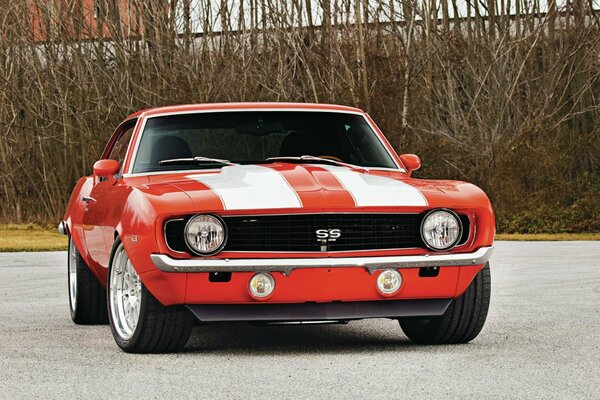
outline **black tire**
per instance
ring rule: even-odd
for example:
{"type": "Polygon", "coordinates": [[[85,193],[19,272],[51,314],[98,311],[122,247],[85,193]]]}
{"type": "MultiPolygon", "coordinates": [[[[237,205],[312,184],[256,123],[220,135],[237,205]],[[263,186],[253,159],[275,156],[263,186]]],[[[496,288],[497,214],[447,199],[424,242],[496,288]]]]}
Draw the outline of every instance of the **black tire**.
{"type": "Polygon", "coordinates": [[[74,323],[81,325],[96,325],[108,323],[108,314],[106,304],[106,290],[94,275],[86,263],[75,245],[71,237],[69,237],[68,258],[67,262],[68,274],[69,307],[71,317],[74,323]]]}
{"type": "Polygon", "coordinates": [[[117,254],[122,251],[126,255],[123,245],[117,239],[111,257],[107,285],[108,293],[107,300],[109,318],[112,334],[118,346],[124,351],[130,353],[164,353],[180,351],[185,345],[190,336],[194,320],[193,315],[183,306],[163,306],[146,288],[143,283],[139,282],[140,287],[139,317],[130,337],[126,337],[123,333],[123,329],[119,328],[123,323],[119,322],[118,309],[116,302],[120,301],[118,292],[111,284],[112,273],[118,259],[117,254]]]}
{"type": "Polygon", "coordinates": [[[401,318],[399,321],[402,329],[411,341],[421,344],[447,344],[466,343],[477,337],[484,325],[489,307],[491,291],[491,280],[489,264],[486,264],[484,268],[478,273],[464,294],[453,300],[444,314],[440,316],[424,318],[420,317],[401,318]]]}

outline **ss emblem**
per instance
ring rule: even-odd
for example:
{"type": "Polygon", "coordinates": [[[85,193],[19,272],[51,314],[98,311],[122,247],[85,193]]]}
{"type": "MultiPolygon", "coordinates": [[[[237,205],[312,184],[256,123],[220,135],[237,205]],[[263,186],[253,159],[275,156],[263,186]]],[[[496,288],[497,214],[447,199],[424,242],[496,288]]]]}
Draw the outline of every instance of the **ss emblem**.
{"type": "Polygon", "coordinates": [[[317,239],[321,241],[336,241],[336,239],[340,238],[342,233],[340,229],[319,229],[315,231],[317,239]]]}

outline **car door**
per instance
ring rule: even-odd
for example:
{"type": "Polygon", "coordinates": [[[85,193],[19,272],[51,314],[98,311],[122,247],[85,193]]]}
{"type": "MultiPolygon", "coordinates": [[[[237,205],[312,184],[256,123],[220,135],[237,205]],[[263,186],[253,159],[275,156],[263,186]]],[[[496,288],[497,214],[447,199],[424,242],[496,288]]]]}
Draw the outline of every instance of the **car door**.
{"type": "MultiPolygon", "coordinates": [[[[94,184],[88,196],[84,196],[81,200],[86,203],[83,216],[84,226],[84,233],[89,255],[93,262],[104,268],[108,268],[109,259],[114,239],[114,233],[121,207],[123,203],[123,193],[127,190],[123,186],[121,178],[122,170],[114,177],[118,180],[114,183],[107,179],[94,178],[94,184]]],[[[135,128],[136,120],[126,122],[118,128],[117,136],[106,158],[118,161],[122,168],[130,141],[135,128]]]]}

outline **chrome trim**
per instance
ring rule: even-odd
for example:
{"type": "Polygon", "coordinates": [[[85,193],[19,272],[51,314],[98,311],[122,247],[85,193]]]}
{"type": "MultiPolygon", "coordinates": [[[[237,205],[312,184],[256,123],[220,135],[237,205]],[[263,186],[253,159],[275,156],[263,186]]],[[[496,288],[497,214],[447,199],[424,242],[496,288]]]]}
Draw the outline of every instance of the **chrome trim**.
{"type": "Polygon", "coordinates": [[[458,214],[452,210],[447,208],[437,208],[429,211],[425,214],[421,222],[419,230],[422,242],[424,243],[427,248],[433,251],[448,251],[458,246],[463,234],[463,226],[458,214]],[[458,222],[459,230],[457,237],[453,243],[444,248],[436,248],[430,245],[426,240],[423,234],[423,227],[426,220],[430,215],[434,213],[440,211],[447,212],[453,216],[458,222]]]}
{"type": "Polygon", "coordinates": [[[194,215],[187,221],[185,225],[183,234],[186,245],[190,252],[200,256],[210,256],[219,253],[225,246],[227,242],[228,238],[228,228],[223,219],[219,215],[210,213],[200,213],[194,215]],[[210,216],[218,220],[221,224],[224,231],[225,236],[223,241],[219,247],[213,251],[208,253],[203,253],[198,251],[189,243],[187,235],[188,228],[191,222],[196,218],[205,215],[210,216]]]}
{"type": "MultiPolygon", "coordinates": [[[[256,108],[225,109],[197,110],[191,110],[175,112],[164,112],[151,115],[144,113],[137,117],[142,120],[137,140],[133,145],[133,151],[129,160],[129,167],[127,172],[122,174],[123,177],[145,176],[149,174],[148,172],[134,173],[132,172],[136,159],[139,147],[146,125],[148,119],[167,116],[192,114],[211,113],[242,112],[257,112],[261,111],[286,112],[292,111],[305,112],[324,112],[350,114],[362,116],[365,121],[379,140],[382,145],[383,143],[375,126],[369,119],[365,117],[366,113],[359,111],[344,110],[322,109],[314,109],[299,107],[280,108],[264,107],[257,106],[256,108]]],[[[391,159],[393,164],[397,166],[397,169],[390,169],[395,171],[406,172],[404,168],[399,164],[390,150],[384,144],[384,149],[391,159]]],[[[131,142],[127,149],[126,157],[129,156],[129,152],[131,147],[131,142]]],[[[175,173],[178,171],[160,171],[167,173],[175,173]]]]}
{"type": "Polygon", "coordinates": [[[140,120],[141,120],[141,115],[136,117],[128,118],[121,122],[113,132],[106,146],[101,154],[104,159],[105,153],[107,158],[113,149],[116,142],[122,134],[124,126],[130,123],[135,120],[135,124],[133,126],[133,131],[132,136],[129,141],[125,155],[120,166],[119,175],[123,176],[124,165],[131,150],[131,145],[135,135],[136,129],[140,120]],[[108,149],[108,146],[113,137],[116,133],[120,134],[115,138],[115,141],[110,149],[108,149]]]}
{"type": "MultiPolygon", "coordinates": [[[[195,169],[170,170],[164,171],[147,172],[135,174],[124,173],[120,176],[127,178],[128,177],[140,175],[147,176],[161,175],[172,174],[178,174],[191,173],[195,174],[202,173],[218,173],[221,171],[221,167],[217,168],[195,169]]],[[[371,167],[358,167],[365,170],[368,172],[373,171],[385,171],[406,172],[397,168],[371,167]]],[[[251,165],[263,165],[261,164],[248,164],[251,165]]]]}
{"type": "Polygon", "coordinates": [[[256,253],[261,254],[267,253],[272,254],[318,254],[322,255],[325,254],[350,253],[385,252],[393,251],[420,250],[426,249],[422,247],[405,247],[403,248],[392,248],[378,249],[348,250],[337,250],[322,252],[324,251],[289,251],[279,250],[275,251],[271,250],[267,251],[259,250],[248,250],[244,251],[236,250],[229,250],[225,252],[228,254],[252,254],[256,253]]]}
{"type": "Polygon", "coordinates": [[[483,247],[472,253],[457,253],[372,257],[317,258],[243,259],[211,259],[207,258],[175,259],[163,254],[150,254],[151,260],[158,269],[164,272],[282,272],[288,276],[293,269],[304,268],[346,268],[361,267],[367,269],[370,274],[379,269],[394,268],[416,268],[425,267],[481,265],[488,261],[493,251],[493,247],[483,247]]]}
{"type": "Polygon", "coordinates": [[[65,221],[61,221],[58,226],[58,232],[63,235],[68,235],[68,228],[65,221]]]}
{"type": "MultiPolygon", "coordinates": [[[[233,217],[244,217],[267,216],[282,216],[305,215],[320,215],[345,214],[343,215],[352,214],[358,215],[371,214],[379,214],[402,215],[418,215],[423,212],[401,212],[379,211],[374,211],[366,210],[357,207],[357,210],[349,211],[309,211],[279,212],[255,214],[232,214],[226,214],[222,213],[218,215],[224,218],[233,217]]],[[[392,207],[398,208],[398,206],[394,206],[392,207]]],[[[247,209],[242,211],[248,211],[247,209]]]]}

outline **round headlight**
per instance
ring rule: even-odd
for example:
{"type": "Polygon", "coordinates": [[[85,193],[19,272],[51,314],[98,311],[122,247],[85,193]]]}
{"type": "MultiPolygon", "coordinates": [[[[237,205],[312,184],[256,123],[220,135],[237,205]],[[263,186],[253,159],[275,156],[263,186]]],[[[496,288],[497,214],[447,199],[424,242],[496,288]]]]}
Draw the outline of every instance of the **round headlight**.
{"type": "Polygon", "coordinates": [[[422,238],[428,248],[435,250],[448,250],[457,244],[462,233],[462,225],[457,215],[449,210],[434,210],[426,215],[421,225],[421,232],[422,238]]]}
{"type": "Polygon", "coordinates": [[[197,215],[191,218],[186,224],[184,234],[187,245],[193,252],[202,255],[208,255],[213,254],[221,250],[225,243],[226,239],[226,231],[225,226],[221,219],[213,215],[205,214],[203,215],[197,215]]]}
{"type": "Polygon", "coordinates": [[[377,278],[377,287],[380,292],[384,295],[391,295],[398,291],[402,283],[402,277],[400,273],[396,270],[392,269],[388,269],[382,271],[377,278]]]}
{"type": "Polygon", "coordinates": [[[253,276],[249,282],[249,289],[251,294],[256,298],[265,298],[271,295],[275,288],[275,281],[272,275],[268,273],[258,273],[253,276]]]}

